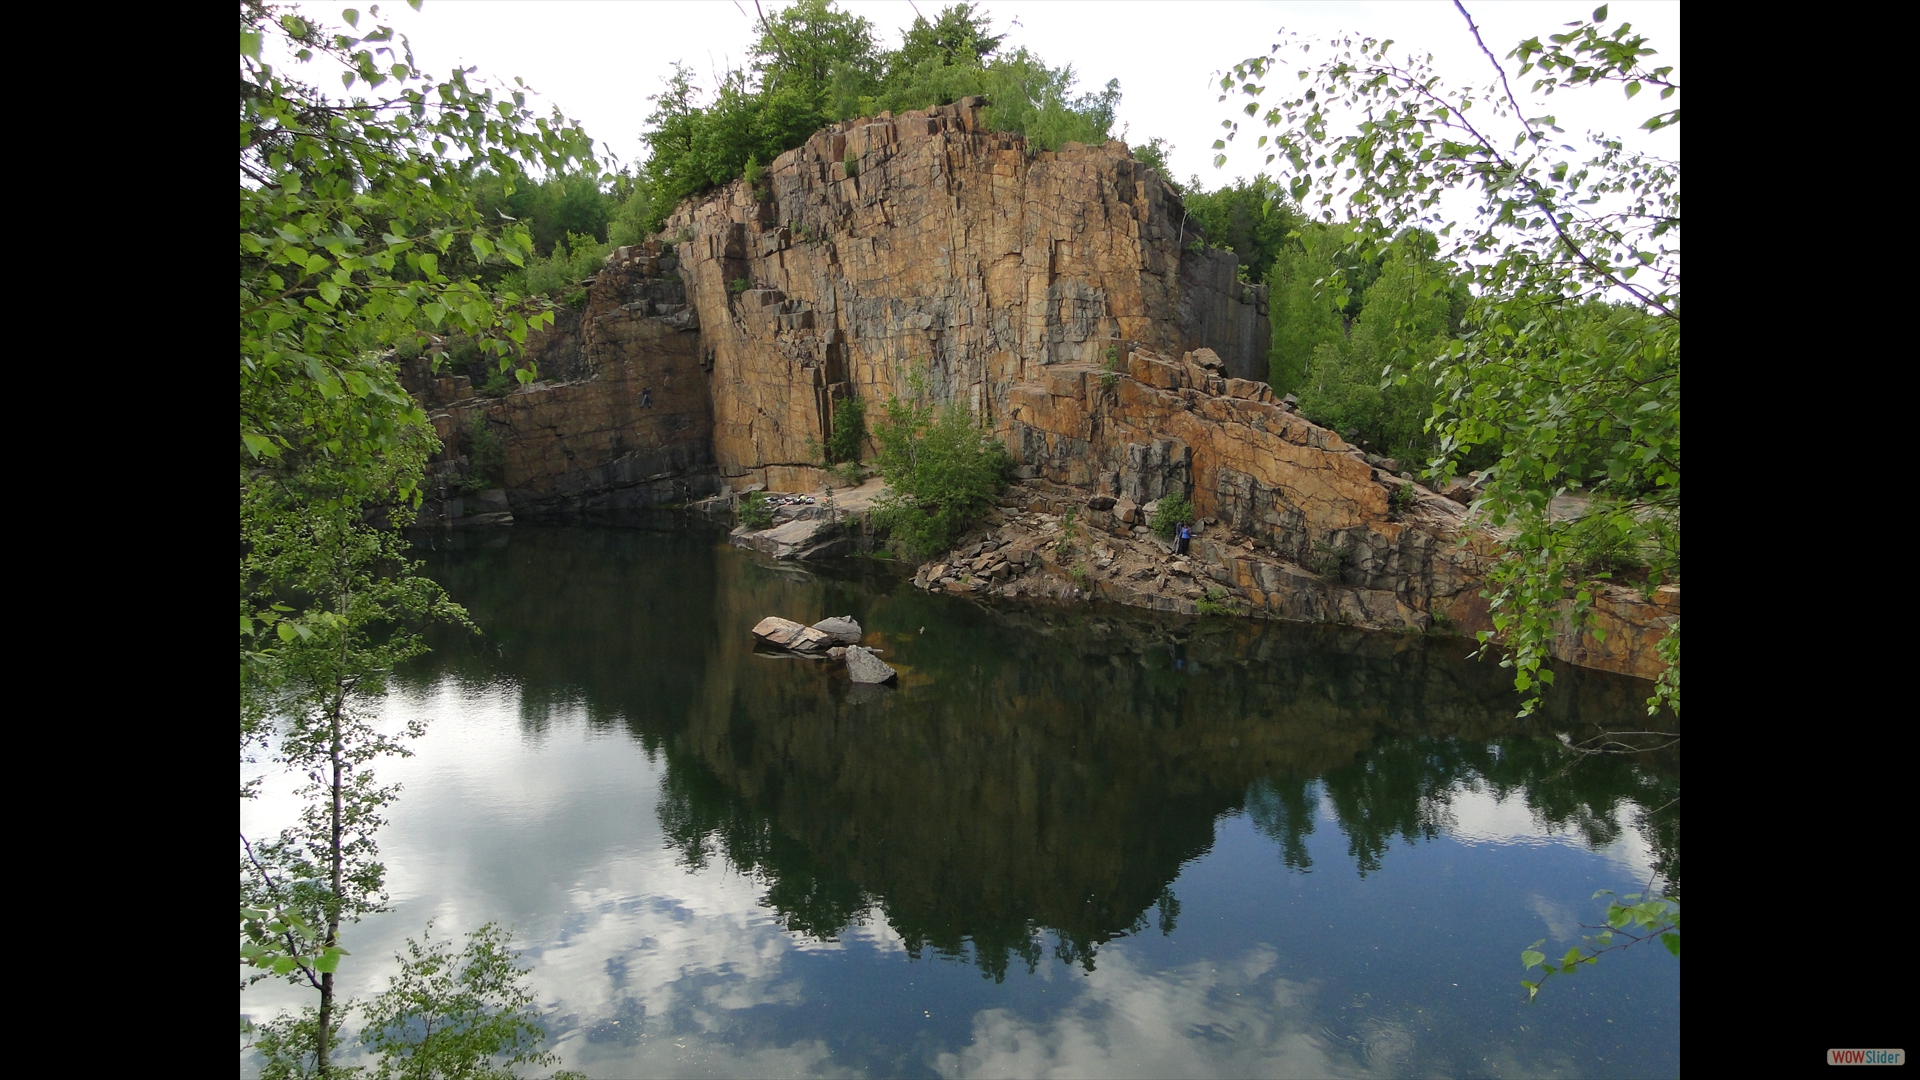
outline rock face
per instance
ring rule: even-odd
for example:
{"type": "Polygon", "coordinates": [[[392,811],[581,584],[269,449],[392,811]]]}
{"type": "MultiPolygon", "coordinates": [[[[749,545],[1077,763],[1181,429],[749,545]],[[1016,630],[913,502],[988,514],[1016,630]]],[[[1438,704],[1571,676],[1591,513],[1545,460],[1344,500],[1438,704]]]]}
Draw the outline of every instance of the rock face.
{"type": "Polygon", "coordinates": [[[450,504],[471,455],[469,427],[476,418],[504,442],[506,464],[504,490],[513,513],[522,518],[682,503],[720,490],[713,455],[710,390],[692,310],[670,298],[685,296],[679,277],[667,272],[672,256],[648,256],[644,247],[611,264],[590,287],[585,312],[562,311],[551,330],[530,334],[526,350],[543,378],[497,399],[476,397],[466,377],[435,377],[431,357],[422,357],[403,368],[403,381],[422,402],[445,449],[432,466],[422,523],[461,517],[450,504]]]}
{"type": "Polygon", "coordinates": [[[894,680],[898,672],[872,652],[857,645],[847,647],[845,659],[850,677],[857,684],[881,684],[894,680]]]}
{"type": "Polygon", "coordinates": [[[1222,251],[1185,252],[1179,198],[1160,176],[1132,160],[1120,142],[1034,153],[1020,136],[982,131],[976,101],[840,124],[776,159],[765,171],[764,199],[742,182],[682,208],[667,221],[667,235],[686,238],[676,248],[713,366],[715,458],[728,478],[750,476],[775,488],[810,483],[808,440],[824,444],[832,400],[853,395],[878,403],[921,377],[936,401],[962,401],[1004,433],[1013,386],[1040,378],[1050,365],[1122,358],[1132,343],[1174,352],[1211,345],[1235,377],[1265,379],[1267,340],[1264,291],[1235,281],[1235,258],[1222,251]]]}
{"type": "MultiPolygon", "coordinates": [[[[1093,596],[1188,611],[1203,601],[1283,619],[1468,634],[1490,626],[1480,588],[1496,542],[1467,524],[1464,491],[1388,501],[1410,482],[1300,416],[1265,384],[1268,335],[1264,290],[1238,282],[1230,253],[1190,250],[1177,194],[1118,143],[1033,152],[1021,137],[982,130],[977,100],[835,125],[769,164],[759,191],[739,181],[676,209],[660,238],[613,252],[577,311],[527,342],[543,379],[500,398],[478,399],[465,378],[436,377],[425,358],[404,372],[447,448],[435,465],[423,521],[482,521],[671,504],[759,484],[773,491],[814,490],[831,478],[816,465],[836,400],[857,396],[870,406],[923,391],[938,405],[966,404],[1010,449],[1022,477],[1061,489],[1085,526],[1139,545],[1081,565],[1029,547],[1018,562],[991,551],[958,552],[920,582],[953,592],[1093,596]],[[1192,573],[1136,577],[1153,544],[1145,529],[1160,498],[1186,495],[1200,518],[1219,523],[1194,540],[1192,573]],[[505,504],[459,497],[476,417],[506,445],[505,504]],[[1049,593],[1029,571],[1038,567],[1060,584],[1049,593]]],[[[1596,602],[1607,638],[1563,641],[1558,653],[1570,661],[1652,678],[1661,668],[1652,646],[1679,612],[1677,588],[1648,601],[1611,589],[1596,602]]],[[[735,534],[734,542],[779,559],[820,558],[851,551],[856,523],[822,512],[735,534]]]]}
{"type": "Polygon", "coordinates": [[[1477,595],[1490,549],[1464,528],[1464,508],[1419,489],[1403,521],[1389,513],[1389,488],[1406,483],[1371,466],[1334,432],[1313,425],[1274,400],[1269,387],[1219,377],[1216,365],[1190,354],[1177,361],[1141,350],[1129,354],[1125,376],[1103,386],[1100,369],[1060,365],[1042,381],[1013,388],[1009,443],[1047,481],[1114,497],[1118,514],[1088,506],[1082,517],[1088,526],[1126,535],[1150,514],[1146,506],[1169,494],[1187,495],[1198,518],[1222,521],[1224,535],[1195,538],[1194,554],[1217,571],[1213,581],[1236,590],[1256,610],[1289,620],[1339,622],[1384,629],[1427,629],[1435,615],[1468,633],[1487,625],[1484,603],[1477,595]],[[1238,534],[1244,547],[1225,542],[1227,532],[1238,534]]]}

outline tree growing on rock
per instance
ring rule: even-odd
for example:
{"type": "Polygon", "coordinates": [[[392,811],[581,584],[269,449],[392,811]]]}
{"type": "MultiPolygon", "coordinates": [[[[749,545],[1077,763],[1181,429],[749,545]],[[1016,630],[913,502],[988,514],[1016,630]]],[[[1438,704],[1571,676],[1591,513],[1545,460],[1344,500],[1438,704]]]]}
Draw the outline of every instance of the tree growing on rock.
{"type": "Polygon", "coordinates": [[[942,551],[991,505],[1006,484],[1012,464],[1004,446],[977,428],[970,409],[956,401],[937,413],[927,396],[924,381],[915,375],[910,402],[891,396],[886,404],[886,416],[874,433],[880,449],[877,465],[888,489],[875,504],[871,518],[909,558],[922,559],[942,551]]]}

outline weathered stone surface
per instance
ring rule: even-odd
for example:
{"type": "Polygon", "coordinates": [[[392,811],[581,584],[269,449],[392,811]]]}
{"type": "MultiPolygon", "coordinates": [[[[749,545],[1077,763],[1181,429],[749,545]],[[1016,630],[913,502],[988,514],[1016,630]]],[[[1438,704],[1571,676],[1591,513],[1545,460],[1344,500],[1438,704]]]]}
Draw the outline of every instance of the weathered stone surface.
{"type": "Polygon", "coordinates": [[[443,516],[468,469],[469,425],[476,417],[503,440],[506,452],[505,490],[516,514],[523,517],[682,503],[719,490],[718,467],[713,457],[710,389],[698,335],[651,313],[673,297],[685,301],[682,281],[661,269],[675,258],[664,251],[627,266],[611,265],[593,282],[585,312],[562,311],[551,329],[530,334],[525,351],[542,378],[499,398],[475,398],[468,379],[435,377],[431,357],[421,357],[403,367],[403,383],[421,399],[445,448],[431,467],[426,487],[433,504],[422,509],[422,524],[443,516]]]}
{"type": "Polygon", "coordinates": [[[850,645],[859,643],[863,635],[863,630],[859,623],[850,616],[827,618],[813,624],[813,629],[826,633],[837,642],[850,645]]]}
{"type": "Polygon", "coordinates": [[[848,673],[856,684],[882,684],[894,680],[898,674],[895,669],[883,661],[871,651],[856,645],[847,647],[845,657],[848,673]]]}
{"type": "Polygon", "coordinates": [[[754,636],[767,644],[797,652],[822,652],[833,644],[833,638],[828,634],[796,622],[776,616],[770,616],[760,621],[753,629],[754,636]]]}
{"type": "Polygon", "coordinates": [[[924,373],[936,401],[963,401],[1004,433],[1010,389],[1064,363],[1099,363],[1110,346],[1123,354],[1134,342],[1172,353],[1208,348],[1224,374],[1263,380],[1267,339],[1263,289],[1236,281],[1235,260],[1225,252],[1184,250],[1178,198],[1161,177],[1133,160],[1120,142],[1029,154],[1022,137],[980,131],[976,109],[958,105],[840,124],[775,160],[766,170],[767,202],[738,182],[668,218],[691,302],[702,312],[702,342],[713,364],[715,456],[729,477],[808,460],[807,441],[824,442],[833,399],[854,395],[873,402],[904,390],[909,366],[924,373]],[[729,285],[741,277],[771,287],[733,294],[729,285]],[[839,165],[849,153],[860,163],[851,179],[839,165]]]}
{"type": "Polygon", "coordinates": [[[853,548],[844,526],[818,517],[789,521],[765,530],[736,530],[729,540],[734,545],[763,553],[777,560],[803,560],[836,557],[848,554],[853,548]]]}

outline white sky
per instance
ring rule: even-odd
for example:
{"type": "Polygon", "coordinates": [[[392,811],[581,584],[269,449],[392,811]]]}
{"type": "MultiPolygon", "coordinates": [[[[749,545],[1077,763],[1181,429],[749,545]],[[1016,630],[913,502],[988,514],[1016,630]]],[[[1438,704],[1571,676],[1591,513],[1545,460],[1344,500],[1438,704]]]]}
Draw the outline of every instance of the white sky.
{"type": "MultiPolygon", "coordinates": [[[[983,5],[1010,47],[1025,45],[1053,66],[1073,63],[1083,93],[1119,77],[1123,94],[1116,131],[1136,146],[1157,135],[1176,145],[1170,161],[1178,180],[1198,173],[1207,189],[1260,170],[1263,158],[1244,134],[1224,171],[1212,169],[1210,146],[1233,105],[1218,103],[1217,73],[1241,58],[1266,53],[1283,28],[1318,36],[1349,34],[1390,37],[1407,49],[1431,53],[1448,84],[1485,85],[1493,75],[1452,4],[1437,1],[1276,3],[1247,0],[1079,0],[989,0],[983,5]]],[[[430,74],[443,75],[457,63],[478,67],[480,77],[522,78],[629,165],[644,157],[639,136],[663,75],[675,59],[687,62],[710,91],[713,72],[744,62],[753,34],[753,0],[650,0],[645,3],[579,0],[428,0],[419,13],[391,0],[381,6],[382,19],[410,38],[417,60],[430,74]]],[[[1629,103],[1616,85],[1553,97],[1551,110],[1572,137],[1592,128],[1627,137],[1630,144],[1677,160],[1678,131],[1632,134],[1660,105],[1650,91],[1629,103]]],[[[1592,11],[1598,0],[1572,3],[1474,0],[1467,7],[1500,58],[1524,37],[1547,34],[1592,11]]],[[[1632,0],[1609,4],[1609,26],[1629,20],[1660,54],[1650,65],[1679,64],[1679,3],[1632,0]]],[[[909,0],[839,0],[839,7],[870,19],[883,46],[894,47],[915,13],[909,0]]],[[[311,16],[338,26],[341,3],[302,5],[311,16]]],[[[936,17],[943,0],[921,0],[919,11],[936,17]]]]}

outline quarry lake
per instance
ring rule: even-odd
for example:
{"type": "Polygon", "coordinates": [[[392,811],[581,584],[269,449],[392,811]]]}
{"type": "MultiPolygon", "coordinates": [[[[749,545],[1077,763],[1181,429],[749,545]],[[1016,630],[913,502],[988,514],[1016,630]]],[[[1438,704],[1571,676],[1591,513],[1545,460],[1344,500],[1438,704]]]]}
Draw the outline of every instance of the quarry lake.
{"type": "MultiPolygon", "coordinates": [[[[420,551],[428,569],[487,631],[482,639],[442,633],[390,691],[384,722],[430,721],[413,757],[382,765],[380,780],[405,785],[379,835],[392,909],[345,929],[344,995],[364,1000],[385,985],[394,951],[428,925],[452,938],[492,920],[512,928],[556,1053],[589,1076],[1665,1076],[1679,1073],[1679,963],[1656,944],[1613,953],[1527,1002],[1519,953],[1540,938],[1557,957],[1601,919],[1594,891],[1640,892],[1652,877],[1679,888],[1679,756],[1571,760],[1556,735],[1639,724],[1648,684],[1565,668],[1545,715],[1521,721],[1507,674],[1456,640],[1093,607],[994,607],[914,589],[891,565],[791,566],[758,561],[703,529],[526,526],[443,536],[420,551]],[[757,653],[749,629],[767,614],[804,621],[851,614],[900,674],[897,687],[854,686],[840,664],[757,653]]],[[[243,831],[275,832],[298,808],[283,784],[242,808],[243,831]]],[[[313,996],[266,982],[242,994],[242,1012],[261,1019],[313,996]]]]}

